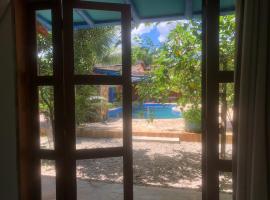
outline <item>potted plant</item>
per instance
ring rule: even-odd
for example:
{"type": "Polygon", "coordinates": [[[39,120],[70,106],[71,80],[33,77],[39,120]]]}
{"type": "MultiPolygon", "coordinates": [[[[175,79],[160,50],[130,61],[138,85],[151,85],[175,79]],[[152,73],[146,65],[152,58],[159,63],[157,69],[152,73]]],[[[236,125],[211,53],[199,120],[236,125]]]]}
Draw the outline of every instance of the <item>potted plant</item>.
{"type": "Polygon", "coordinates": [[[188,109],[184,111],[183,110],[183,115],[185,126],[185,130],[189,132],[200,133],[201,133],[201,109],[197,107],[192,107],[188,109]]]}

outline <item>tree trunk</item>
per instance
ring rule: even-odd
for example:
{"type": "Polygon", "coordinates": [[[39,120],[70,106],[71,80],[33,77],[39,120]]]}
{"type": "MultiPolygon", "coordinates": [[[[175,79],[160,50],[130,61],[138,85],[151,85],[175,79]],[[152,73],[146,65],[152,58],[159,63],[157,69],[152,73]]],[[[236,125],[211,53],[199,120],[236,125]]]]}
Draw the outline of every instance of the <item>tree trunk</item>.
{"type": "Polygon", "coordinates": [[[222,84],[222,90],[220,96],[221,94],[221,127],[220,131],[221,141],[221,155],[220,155],[222,159],[225,159],[226,157],[226,139],[227,121],[227,102],[226,98],[227,94],[226,84],[222,84]]]}

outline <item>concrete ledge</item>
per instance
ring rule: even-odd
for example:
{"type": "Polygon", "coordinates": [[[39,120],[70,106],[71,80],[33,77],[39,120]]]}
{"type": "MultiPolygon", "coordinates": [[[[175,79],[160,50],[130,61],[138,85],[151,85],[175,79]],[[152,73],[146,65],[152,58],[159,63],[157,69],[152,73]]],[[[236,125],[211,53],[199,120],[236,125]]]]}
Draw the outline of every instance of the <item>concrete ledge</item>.
{"type": "MultiPolygon", "coordinates": [[[[178,138],[181,143],[181,141],[186,142],[201,142],[201,135],[200,133],[196,133],[186,132],[185,131],[181,132],[160,132],[156,131],[148,132],[143,132],[133,131],[133,136],[150,137],[155,137],[178,138]]],[[[78,129],[77,130],[77,136],[82,137],[101,138],[121,138],[123,134],[119,131],[111,130],[93,130],[81,128],[80,128],[78,129]]],[[[226,138],[227,144],[232,144],[232,135],[227,135],[226,138]]]]}
{"type": "MultiPolygon", "coordinates": [[[[170,138],[178,138],[181,143],[181,141],[186,142],[202,142],[201,135],[200,133],[184,132],[186,131],[179,132],[175,132],[171,131],[165,132],[164,131],[160,132],[158,130],[156,131],[133,131],[133,136],[148,137],[170,138]]],[[[122,138],[123,136],[122,131],[113,129],[109,130],[90,129],[88,128],[77,128],[76,132],[78,137],[100,138],[122,138]]],[[[230,135],[226,135],[226,144],[232,144],[232,134],[228,134],[230,135]]],[[[43,136],[47,136],[47,130],[43,128],[41,130],[41,135],[43,136]]]]}

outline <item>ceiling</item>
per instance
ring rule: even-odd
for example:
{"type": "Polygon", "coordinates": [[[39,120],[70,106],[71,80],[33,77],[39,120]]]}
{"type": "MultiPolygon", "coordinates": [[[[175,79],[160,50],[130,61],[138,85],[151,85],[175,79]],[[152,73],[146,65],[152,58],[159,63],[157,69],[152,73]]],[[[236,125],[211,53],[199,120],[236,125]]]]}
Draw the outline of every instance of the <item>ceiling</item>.
{"type": "MultiPolygon", "coordinates": [[[[182,19],[200,16],[202,12],[202,0],[94,0],[97,2],[122,3],[131,5],[132,13],[132,21],[135,23],[146,22],[150,22],[165,21],[182,19]]],[[[73,12],[74,29],[85,29],[97,26],[109,24],[116,24],[120,22],[121,18],[120,13],[111,11],[85,10],[74,9],[73,12]]],[[[37,12],[37,18],[40,23],[49,30],[51,29],[51,10],[42,10],[37,12]]],[[[220,0],[220,10],[221,14],[225,14],[234,12],[235,6],[234,0],[220,0]]]]}

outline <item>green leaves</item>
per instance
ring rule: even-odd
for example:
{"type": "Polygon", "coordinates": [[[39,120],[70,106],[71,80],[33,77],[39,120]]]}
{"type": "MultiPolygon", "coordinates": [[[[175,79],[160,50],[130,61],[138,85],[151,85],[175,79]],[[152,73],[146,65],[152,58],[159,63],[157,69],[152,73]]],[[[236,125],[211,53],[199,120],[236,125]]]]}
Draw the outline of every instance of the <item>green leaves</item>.
{"type": "Polygon", "coordinates": [[[45,36],[44,36],[40,34],[37,35],[37,53],[38,51],[37,59],[38,75],[45,76],[49,76],[53,75],[53,52],[52,39],[52,35],[53,34],[49,33],[45,36]]]}
{"type": "Polygon", "coordinates": [[[197,108],[193,108],[189,109],[183,112],[183,116],[185,119],[186,120],[191,123],[196,124],[200,124],[201,120],[201,109],[197,108]]]}
{"type": "Polygon", "coordinates": [[[117,43],[117,33],[116,35],[117,28],[113,27],[99,27],[97,28],[81,30],[74,31],[74,68],[76,74],[91,74],[93,69],[94,65],[101,62],[110,55],[111,51],[114,48],[113,44],[117,43]]]}
{"type": "MultiPolygon", "coordinates": [[[[178,94],[177,103],[183,107],[191,106],[190,111],[185,112],[184,117],[192,121],[192,119],[196,121],[200,119],[201,93],[201,60],[202,50],[201,29],[202,25],[200,20],[194,19],[187,21],[187,20],[178,22],[177,26],[169,34],[167,42],[157,51],[153,62],[155,66],[149,74],[150,80],[146,80],[138,85],[137,86],[138,93],[141,98],[141,101],[153,100],[159,102],[168,102],[168,98],[173,94],[178,94]]],[[[234,42],[235,34],[235,16],[220,16],[220,70],[233,70],[234,66],[234,60],[235,46],[234,42]]],[[[233,93],[232,87],[231,86],[227,88],[228,98],[230,100],[233,93]]]]}
{"type": "Polygon", "coordinates": [[[220,19],[219,43],[220,47],[220,69],[223,70],[233,70],[234,68],[235,39],[235,16],[233,15],[227,15],[225,16],[221,16],[220,19]]]}
{"type": "Polygon", "coordinates": [[[49,86],[40,86],[39,89],[38,94],[39,92],[39,112],[44,114],[45,117],[49,119],[50,119],[51,123],[54,119],[54,94],[53,87],[49,86]]]}
{"type": "MultiPolygon", "coordinates": [[[[106,27],[100,28],[101,27],[88,30],[82,30],[74,31],[74,66],[76,74],[89,74],[92,72],[94,65],[104,61],[110,55],[115,43],[117,43],[117,28],[111,27],[106,27]]],[[[78,124],[94,121],[101,120],[99,113],[101,107],[106,107],[109,102],[98,99],[92,101],[90,96],[99,96],[100,92],[96,86],[89,86],[85,87],[81,86],[76,86],[76,95],[75,100],[76,104],[75,108],[76,122],[78,124]]],[[[52,36],[49,32],[48,35],[44,35],[38,34],[37,38],[38,48],[38,57],[39,75],[53,75],[53,55],[52,36]]],[[[48,87],[44,87],[39,90],[40,100],[40,112],[44,113],[53,123],[53,112],[54,114],[53,105],[53,89],[48,87]]]]}
{"type": "Polygon", "coordinates": [[[78,85],[80,86],[76,86],[75,93],[75,107],[76,111],[75,114],[76,124],[78,125],[82,123],[93,122],[94,122],[102,120],[100,117],[100,110],[103,105],[106,106],[107,102],[100,97],[100,91],[98,86],[94,86],[90,85],[86,86],[78,85]]]}
{"type": "MultiPolygon", "coordinates": [[[[200,56],[201,46],[201,41],[198,36],[200,23],[196,21],[192,23],[184,22],[179,22],[174,30],[171,31],[168,37],[168,42],[159,50],[154,63],[156,67],[151,71],[150,76],[151,81],[147,83],[143,83],[137,86],[140,96],[144,97],[147,96],[157,101],[168,101],[169,96],[175,93],[179,94],[178,102],[181,106],[191,102],[196,105],[200,104],[201,82],[200,76],[201,70],[201,60],[200,56]]],[[[150,100],[146,98],[145,100],[150,100]]]]}

